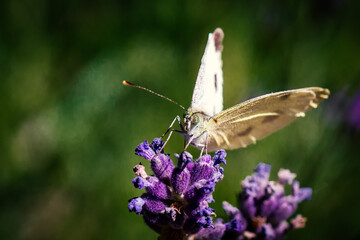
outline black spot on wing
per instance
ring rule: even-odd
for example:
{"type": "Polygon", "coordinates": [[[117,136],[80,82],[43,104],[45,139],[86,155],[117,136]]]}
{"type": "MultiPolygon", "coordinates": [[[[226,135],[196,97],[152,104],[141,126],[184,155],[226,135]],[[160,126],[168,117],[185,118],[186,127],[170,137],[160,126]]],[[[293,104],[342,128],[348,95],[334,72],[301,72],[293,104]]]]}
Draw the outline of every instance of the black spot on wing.
{"type": "Polygon", "coordinates": [[[215,92],[217,92],[217,76],[218,75],[214,74],[214,80],[215,92]]]}
{"type": "Polygon", "coordinates": [[[252,127],[248,127],[247,129],[237,134],[239,136],[245,136],[249,134],[251,133],[249,132],[251,132],[253,128],[252,127]]]}
{"type": "Polygon", "coordinates": [[[279,118],[281,116],[277,115],[273,115],[275,116],[267,116],[263,119],[262,123],[268,123],[273,121],[279,118]]]}

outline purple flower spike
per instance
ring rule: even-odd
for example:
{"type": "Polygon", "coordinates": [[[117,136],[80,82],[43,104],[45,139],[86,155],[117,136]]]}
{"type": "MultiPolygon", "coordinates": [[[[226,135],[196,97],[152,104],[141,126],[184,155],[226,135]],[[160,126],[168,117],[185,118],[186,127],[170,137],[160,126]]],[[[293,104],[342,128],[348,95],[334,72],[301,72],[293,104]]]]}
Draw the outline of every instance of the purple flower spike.
{"type": "MultiPolygon", "coordinates": [[[[146,140],[136,148],[136,154],[149,160],[154,176],[149,176],[145,171],[145,167],[140,164],[135,166],[133,169],[137,177],[132,180],[135,187],[140,189],[145,188],[146,192],[141,197],[130,200],[129,205],[129,210],[138,214],[142,214],[147,225],[155,231],[161,234],[160,239],[182,239],[198,232],[203,229],[207,228],[212,229],[213,225],[212,216],[215,210],[209,207],[209,203],[214,201],[212,196],[216,183],[223,178],[223,168],[218,165],[225,162],[226,153],[222,150],[218,151],[212,159],[210,155],[205,155],[194,162],[191,154],[184,152],[179,155],[175,155],[178,159],[177,167],[174,167],[173,161],[165,154],[159,152],[163,146],[163,142],[159,139],[154,139],[150,146],[146,140]]],[[[226,226],[218,225],[219,232],[223,233],[226,226]]]]}
{"type": "Polygon", "coordinates": [[[216,233],[216,238],[208,238],[211,239],[231,239],[235,240],[256,239],[279,240],[286,236],[288,232],[294,229],[304,227],[307,219],[299,215],[292,219],[289,224],[288,219],[296,210],[299,203],[305,199],[310,199],[311,193],[311,188],[300,188],[299,182],[293,181],[296,175],[285,169],[281,169],[278,174],[278,181],[269,181],[270,169],[270,165],[260,163],[255,169],[252,175],[245,178],[242,184],[243,190],[239,195],[239,208],[234,207],[227,202],[223,202],[223,207],[229,219],[227,223],[221,219],[216,220],[216,229],[226,229],[220,236],[221,231],[215,231],[211,228],[204,228],[197,234],[192,239],[206,239],[203,237],[216,233]],[[285,185],[292,184],[292,194],[286,196],[284,189],[285,185]]]}

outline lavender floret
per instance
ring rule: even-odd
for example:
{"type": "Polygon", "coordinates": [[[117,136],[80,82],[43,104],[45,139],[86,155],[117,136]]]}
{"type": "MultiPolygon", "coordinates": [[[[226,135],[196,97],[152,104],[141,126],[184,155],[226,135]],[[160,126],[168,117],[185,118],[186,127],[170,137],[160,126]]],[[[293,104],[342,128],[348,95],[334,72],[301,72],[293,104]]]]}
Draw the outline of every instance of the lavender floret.
{"type": "Polygon", "coordinates": [[[130,199],[129,202],[128,207],[129,211],[133,211],[134,212],[138,215],[142,212],[143,206],[145,202],[142,198],[138,197],[136,198],[130,199]]]}
{"type": "Polygon", "coordinates": [[[151,148],[156,154],[160,152],[160,149],[162,149],[161,153],[165,153],[164,152],[162,148],[164,144],[162,140],[159,138],[155,138],[150,145],[151,148]]]}

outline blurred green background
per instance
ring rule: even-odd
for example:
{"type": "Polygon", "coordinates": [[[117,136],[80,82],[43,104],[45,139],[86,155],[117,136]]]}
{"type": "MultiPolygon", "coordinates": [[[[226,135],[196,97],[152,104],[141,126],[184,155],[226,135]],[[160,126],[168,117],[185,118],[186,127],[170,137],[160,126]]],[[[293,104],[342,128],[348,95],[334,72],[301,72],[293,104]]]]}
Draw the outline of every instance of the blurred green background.
{"type": "MultiPolygon", "coordinates": [[[[360,149],[360,130],[347,124],[348,115],[353,112],[351,102],[360,89],[360,5],[358,1],[334,0],[272,1],[100,1],[66,1],[26,0],[22,1],[0,1],[0,105],[0,239],[155,239],[157,235],[146,227],[141,217],[127,211],[127,200],[143,193],[131,185],[132,167],[141,161],[148,167],[148,162],[134,155],[134,149],[140,142],[158,137],[165,131],[175,116],[182,115],[182,110],[175,105],[140,90],[122,86],[121,82],[125,79],[152,89],[177,101],[187,107],[190,103],[193,89],[208,33],[221,26],[225,33],[223,58],[224,82],[224,108],[229,107],[249,98],[275,91],[312,86],[328,87],[331,91],[331,98],[293,124],[248,148],[228,152],[225,178],[217,185],[212,206],[219,216],[225,216],[220,204],[224,199],[235,204],[241,181],[260,162],[271,163],[273,179],[280,168],[288,168],[297,174],[302,186],[313,187],[313,199],[300,205],[298,211],[308,218],[307,228],[291,232],[288,239],[356,239],[360,237],[359,217],[360,149]]],[[[183,145],[182,136],[174,134],[166,149],[167,153],[181,152],[183,145]]],[[[196,158],[200,152],[192,147],[190,151],[196,158]]]]}

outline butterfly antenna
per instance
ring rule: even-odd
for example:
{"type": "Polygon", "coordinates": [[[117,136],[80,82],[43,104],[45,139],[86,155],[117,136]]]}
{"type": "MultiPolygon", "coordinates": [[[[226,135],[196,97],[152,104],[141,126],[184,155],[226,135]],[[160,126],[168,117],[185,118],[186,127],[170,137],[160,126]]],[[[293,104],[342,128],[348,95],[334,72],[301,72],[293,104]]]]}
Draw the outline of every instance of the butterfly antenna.
{"type": "Polygon", "coordinates": [[[141,89],[151,93],[155,95],[165,99],[177,105],[183,109],[185,110],[185,108],[181,105],[175,101],[167,97],[153,91],[144,87],[131,83],[125,80],[121,83],[123,83],[123,85],[129,86],[141,89]]]}

